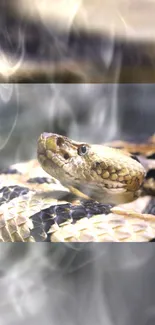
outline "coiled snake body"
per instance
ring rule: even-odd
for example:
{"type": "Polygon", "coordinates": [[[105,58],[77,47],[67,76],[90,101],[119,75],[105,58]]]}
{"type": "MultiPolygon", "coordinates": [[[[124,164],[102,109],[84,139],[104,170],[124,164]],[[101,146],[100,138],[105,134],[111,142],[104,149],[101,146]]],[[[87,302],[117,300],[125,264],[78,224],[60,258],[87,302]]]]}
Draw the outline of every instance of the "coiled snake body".
{"type": "MultiPolygon", "coordinates": [[[[140,162],[129,154],[129,152],[134,153],[133,146],[128,150],[123,151],[105,146],[76,142],[60,135],[44,133],[39,138],[37,151],[39,163],[35,160],[25,163],[18,164],[11,166],[9,170],[1,172],[0,178],[1,182],[0,223],[0,237],[1,241],[144,241],[149,240],[155,237],[155,220],[153,208],[148,208],[153,199],[155,190],[154,177],[145,178],[146,172],[154,171],[155,168],[153,159],[149,161],[145,159],[145,169],[140,162]],[[74,195],[70,195],[71,191],[74,195]]],[[[155,151],[154,138],[148,144],[149,150],[155,151]]],[[[142,153],[142,146],[139,151],[142,153]]]]}

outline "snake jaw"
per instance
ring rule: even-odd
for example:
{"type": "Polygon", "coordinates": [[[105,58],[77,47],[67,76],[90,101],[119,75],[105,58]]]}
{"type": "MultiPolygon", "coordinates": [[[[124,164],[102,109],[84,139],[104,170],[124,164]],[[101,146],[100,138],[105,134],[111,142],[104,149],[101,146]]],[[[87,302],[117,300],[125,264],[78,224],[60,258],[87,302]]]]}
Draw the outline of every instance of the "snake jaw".
{"type": "Polygon", "coordinates": [[[145,175],[145,171],[142,165],[128,155],[117,149],[110,148],[102,145],[91,145],[73,141],[66,137],[50,133],[43,133],[38,140],[38,159],[43,169],[52,176],[56,178],[65,186],[71,186],[80,190],[87,195],[87,193],[94,198],[101,198],[103,202],[112,203],[124,202],[133,200],[135,194],[141,186],[145,175]]]}

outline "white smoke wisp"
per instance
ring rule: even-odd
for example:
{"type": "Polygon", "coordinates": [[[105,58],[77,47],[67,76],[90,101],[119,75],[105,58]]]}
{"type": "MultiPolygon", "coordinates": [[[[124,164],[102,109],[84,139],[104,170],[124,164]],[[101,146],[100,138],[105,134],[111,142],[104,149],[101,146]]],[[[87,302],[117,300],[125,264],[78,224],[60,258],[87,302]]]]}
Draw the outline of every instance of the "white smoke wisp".
{"type": "Polygon", "coordinates": [[[94,107],[93,108],[92,113],[90,119],[91,130],[93,130],[93,132],[92,136],[96,138],[98,138],[99,142],[106,142],[111,140],[117,136],[119,136],[120,129],[119,120],[118,98],[118,84],[109,84],[111,85],[106,85],[103,87],[102,96],[98,99],[97,99],[94,107]]]}
{"type": "MultiPolygon", "coordinates": [[[[70,138],[81,141],[85,141],[95,143],[102,143],[110,140],[116,137],[119,137],[120,129],[120,121],[119,119],[120,115],[118,105],[118,83],[115,84],[104,84],[98,85],[92,84],[68,85],[57,85],[51,88],[54,90],[54,95],[51,99],[51,104],[49,105],[49,109],[48,116],[50,116],[50,121],[54,120],[57,117],[60,125],[65,124],[66,117],[70,123],[66,126],[67,134],[70,138]]],[[[52,122],[51,125],[52,128],[52,122]]]]}
{"type": "Polygon", "coordinates": [[[13,89],[13,84],[5,84],[7,83],[3,84],[1,82],[0,87],[0,99],[1,99],[3,103],[8,103],[10,100],[12,95],[13,89]]]}
{"type": "MultiPolygon", "coordinates": [[[[19,30],[17,34],[17,49],[15,53],[13,53],[13,57],[10,55],[4,52],[4,50],[1,46],[0,51],[0,75],[7,81],[9,81],[10,76],[11,77],[18,72],[19,68],[20,69],[24,59],[25,50],[25,46],[24,33],[21,32],[20,28],[19,26],[19,30]],[[18,58],[16,57],[17,55],[18,57],[18,58]]],[[[6,39],[8,34],[8,33],[6,30],[5,33],[6,39]]]]}
{"type": "MultiPolygon", "coordinates": [[[[6,120],[4,124],[2,121],[3,121],[2,117],[0,120],[0,130],[2,129],[0,136],[0,150],[2,150],[7,144],[16,126],[19,112],[18,93],[18,88],[13,84],[0,84],[0,107],[3,107],[3,111],[6,104],[6,111],[8,107],[7,106],[9,102],[10,104],[13,94],[14,90],[16,94],[15,96],[17,100],[16,104],[15,111],[13,114],[13,120],[11,117],[11,127],[10,125],[10,121],[6,120]],[[4,133],[3,130],[5,126],[5,136],[2,134],[4,133]],[[8,131],[7,129],[7,125],[9,125],[8,131]]],[[[5,113],[0,113],[7,116],[9,114],[5,113]]]]}
{"type": "Polygon", "coordinates": [[[81,29],[87,30],[88,32],[109,33],[111,32],[111,28],[113,28],[117,37],[127,40],[131,40],[136,42],[140,40],[143,41],[150,41],[154,40],[154,11],[155,7],[154,0],[147,1],[145,0],[139,0],[135,1],[129,0],[124,1],[120,0],[117,1],[113,0],[95,0],[97,1],[89,0],[61,0],[57,1],[51,0],[16,0],[15,3],[17,11],[30,19],[37,20],[39,15],[41,21],[45,24],[53,22],[61,29],[69,29],[72,24],[81,29]]]}
{"type": "Polygon", "coordinates": [[[59,84],[61,85],[50,84],[51,89],[52,91],[52,95],[50,99],[49,97],[48,104],[48,111],[49,125],[51,128],[54,127],[52,121],[57,121],[57,127],[61,130],[65,130],[65,125],[68,124],[67,133],[70,134],[70,128],[74,127],[75,134],[78,128],[77,121],[76,123],[76,118],[74,109],[72,109],[70,102],[70,98],[69,100],[68,96],[70,97],[72,96],[71,92],[70,92],[68,87],[65,85],[59,84]],[[65,94],[65,87],[68,93],[67,97],[65,94]]]}
{"type": "Polygon", "coordinates": [[[36,315],[46,301],[46,289],[42,282],[42,274],[41,265],[44,265],[44,249],[42,245],[38,255],[37,247],[31,248],[26,244],[26,247],[15,244],[15,248],[11,244],[7,245],[6,243],[5,247],[0,246],[1,254],[1,267],[0,292],[1,297],[0,308],[0,323],[5,325],[15,323],[19,318],[21,322],[27,317],[36,315]],[[33,263],[37,266],[40,270],[33,268],[33,263]],[[42,263],[40,263],[39,259],[42,254],[42,263]],[[23,259],[22,253],[24,257],[23,259]]]}
{"type": "Polygon", "coordinates": [[[143,244],[109,244],[103,243],[77,244],[67,245],[62,243],[53,245],[44,243],[30,244],[16,244],[8,243],[4,245],[0,245],[1,276],[0,281],[0,321],[1,325],[24,324],[43,324],[41,323],[60,325],[62,324],[67,325],[83,323],[87,325],[124,325],[137,324],[146,325],[149,319],[154,320],[153,306],[154,288],[153,273],[151,277],[151,270],[154,266],[154,250],[153,245],[143,244]]]}
{"type": "Polygon", "coordinates": [[[59,24],[57,24],[57,29],[61,28],[61,22],[62,24],[65,22],[63,29],[65,28],[65,31],[69,31],[71,27],[74,20],[74,18],[79,10],[82,4],[82,0],[62,0],[55,2],[56,1],[49,2],[48,0],[44,0],[38,1],[35,0],[33,6],[34,4],[34,9],[39,16],[43,24],[48,28],[48,24],[46,22],[52,21],[53,18],[53,23],[56,24],[58,18],[59,24]],[[49,10],[47,12],[47,8],[48,6],[49,10]]]}

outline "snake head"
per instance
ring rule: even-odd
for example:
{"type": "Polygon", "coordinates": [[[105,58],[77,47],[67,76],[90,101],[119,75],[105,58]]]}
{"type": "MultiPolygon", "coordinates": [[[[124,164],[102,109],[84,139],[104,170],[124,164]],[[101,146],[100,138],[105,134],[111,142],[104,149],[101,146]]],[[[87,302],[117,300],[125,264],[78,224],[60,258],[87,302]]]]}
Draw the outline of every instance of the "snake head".
{"type": "Polygon", "coordinates": [[[90,150],[91,146],[87,144],[74,141],[64,136],[59,135],[51,133],[42,133],[39,138],[38,141],[37,153],[38,159],[43,169],[52,176],[55,177],[63,183],[68,184],[66,183],[73,184],[77,180],[81,180],[85,178],[85,174],[89,167],[89,157],[88,153],[90,150]]]}
{"type": "Polygon", "coordinates": [[[112,197],[122,196],[123,201],[125,197],[125,193],[132,193],[132,197],[136,191],[138,191],[143,181],[145,175],[145,171],[142,165],[137,161],[133,159],[128,155],[117,149],[110,148],[102,145],[93,145],[74,141],[64,136],[51,133],[42,133],[38,140],[38,159],[42,167],[47,173],[56,178],[65,186],[72,186],[80,190],[89,196],[97,198],[100,196],[109,197],[113,201],[112,197]]]}

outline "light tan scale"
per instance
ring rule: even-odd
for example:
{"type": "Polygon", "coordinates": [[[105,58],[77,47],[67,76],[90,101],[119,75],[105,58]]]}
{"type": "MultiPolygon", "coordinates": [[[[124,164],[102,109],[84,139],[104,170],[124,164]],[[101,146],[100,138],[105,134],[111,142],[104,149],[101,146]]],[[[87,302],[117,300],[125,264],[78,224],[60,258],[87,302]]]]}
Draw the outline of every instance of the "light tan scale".
{"type": "Polygon", "coordinates": [[[129,154],[120,150],[101,145],[99,145],[77,142],[70,139],[64,136],[50,133],[42,133],[38,140],[38,159],[43,169],[49,174],[60,181],[64,186],[69,188],[71,192],[84,198],[91,198],[103,203],[118,204],[132,201],[139,196],[139,190],[143,182],[145,175],[145,169],[139,162],[131,158],[129,154]]]}

